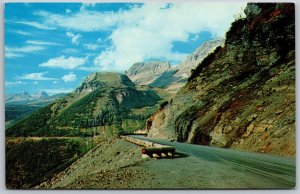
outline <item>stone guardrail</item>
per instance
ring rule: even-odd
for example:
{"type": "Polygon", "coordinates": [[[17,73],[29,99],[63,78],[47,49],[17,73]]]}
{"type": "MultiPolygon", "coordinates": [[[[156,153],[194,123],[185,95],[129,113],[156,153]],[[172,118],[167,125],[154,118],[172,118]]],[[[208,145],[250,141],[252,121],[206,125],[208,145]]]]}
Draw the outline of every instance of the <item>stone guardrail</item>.
{"type": "Polygon", "coordinates": [[[127,136],[119,136],[123,139],[127,141],[143,147],[142,150],[142,157],[160,158],[163,157],[173,157],[175,153],[175,148],[171,146],[164,145],[152,142],[146,140],[142,140],[127,136]]]}

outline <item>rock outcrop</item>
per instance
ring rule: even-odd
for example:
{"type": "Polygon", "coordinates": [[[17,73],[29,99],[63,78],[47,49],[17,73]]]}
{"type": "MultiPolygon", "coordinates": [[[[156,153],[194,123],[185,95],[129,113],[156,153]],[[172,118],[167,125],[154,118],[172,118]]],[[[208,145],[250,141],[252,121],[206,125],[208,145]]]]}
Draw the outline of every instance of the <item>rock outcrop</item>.
{"type": "Polygon", "coordinates": [[[213,53],[209,55],[194,69],[185,86],[179,91],[177,95],[148,120],[149,137],[157,138],[176,139],[182,142],[231,148],[243,150],[269,153],[288,156],[295,156],[295,36],[295,8],[293,3],[249,3],[245,10],[246,17],[235,21],[227,33],[224,47],[217,47],[213,53]]]}

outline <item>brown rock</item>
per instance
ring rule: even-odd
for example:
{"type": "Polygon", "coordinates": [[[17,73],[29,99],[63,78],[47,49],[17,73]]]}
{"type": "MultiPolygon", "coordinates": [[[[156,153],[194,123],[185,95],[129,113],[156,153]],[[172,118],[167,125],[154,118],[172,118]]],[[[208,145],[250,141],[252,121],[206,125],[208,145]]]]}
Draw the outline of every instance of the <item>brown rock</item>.
{"type": "Polygon", "coordinates": [[[285,135],[289,130],[287,128],[283,128],[283,129],[278,130],[273,133],[272,137],[277,138],[279,138],[285,135]]]}
{"type": "Polygon", "coordinates": [[[259,126],[255,127],[253,131],[257,133],[262,133],[266,131],[266,127],[264,126],[259,126]]]}
{"type": "Polygon", "coordinates": [[[214,130],[216,133],[222,133],[223,129],[223,126],[216,126],[214,130]]]}
{"type": "Polygon", "coordinates": [[[252,121],[256,118],[257,118],[258,115],[256,114],[252,114],[246,119],[250,122],[252,121]]]}
{"type": "Polygon", "coordinates": [[[229,126],[226,127],[224,132],[226,133],[226,134],[231,132],[233,128],[233,127],[229,125],[229,126]]]}
{"type": "Polygon", "coordinates": [[[285,111],[283,110],[278,110],[274,113],[277,115],[279,115],[285,111]]]}
{"type": "Polygon", "coordinates": [[[249,137],[249,135],[253,132],[254,126],[255,125],[251,123],[247,128],[245,133],[244,133],[242,137],[245,138],[249,137]]]}
{"type": "Polygon", "coordinates": [[[269,134],[267,133],[265,133],[263,137],[264,140],[267,140],[269,138],[269,134]]]}
{"type": "Polygon", "coordinates": [[[270,120],[266,123],[271,124],[275,121],[271,120],[270,120]]]}

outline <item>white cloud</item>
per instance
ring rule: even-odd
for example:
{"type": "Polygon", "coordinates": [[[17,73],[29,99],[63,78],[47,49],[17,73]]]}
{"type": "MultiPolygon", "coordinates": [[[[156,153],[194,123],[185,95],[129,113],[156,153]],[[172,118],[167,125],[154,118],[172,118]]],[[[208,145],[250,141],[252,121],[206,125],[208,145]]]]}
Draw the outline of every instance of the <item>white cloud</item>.
{"type": "Polygon", "coordinates": [[[52,84],[58,84],[58,81],[53,81],[52,84]]]}
{"type": "Polygon", "coordinates": [[[61,88],[57,89],[44,89],[42,90],[51,95],[55,94],[64,93],[69,93],[73,91],[75,89],[65,88],[61,88]]]}
{"type": "Polygon", "coordinates": [[[90,7],[93,7],[91,8],[95,7],[96,4],[94,3],[82,3],[81,8],[80,6],[80,11],[82,11],[90,7]]]}
{"type": "Polygon", "coordinates": [[[95,45],[97,45],[97,48],[105,48],[109,46],[110,39],[108,38],[110,37],[108,37],[103,39],[99,38],[98,38],[95,45]]]}
{"type": "Polygon", "coordinates": [[[24,31],[18,30],[17,29],[16,33],[21,35],[28,36],[32,36],[32,34],[24,31]]]}
{"type": "Polygon", "coordinates": [[[30,53],[40,51],[45,49],[45,47],[40,46],[36,46],[28,45],[30,46],[18,47],[5,47],[5,52],[12,53],[16,52],[23,53],[30,53]]]}
{"type": "Polygon", "coordinates": [[[202,31],[210,31],[215,36],[224,36],[230,25],[233,20],[233,15],[245,4],[237,3],[219,3],[176,3],[172,6],[166,9],[161,9],[162,5],[158,3],[146,4],[141,7],[135,8],[130,11],[118,13],[122,16],[117,26],[113,31],[110,36],[112,43],[110,47],[103,51],[94,59],[94,63],[101,70],[126,70],[131,65],[136,62],[151,58],[170,60],[174,62],[180,62],[186,57],[185,53],[176,53],[172,50],[174,41],[188,42],[193,35],[198,34],[202,31]]]}
{"type": "Polygon", "coordinates": [[[57,28],[53,27],[49,27],[48,25],[40,24],[42,23],[32,22],[23,21],[19,21],[14,23],[21,24],[30,26],[43,30],[54,30],[57,28]]]}
{"type": "Polygon", "coordinates": [[[66,32],[66,35],[71,38],[72,43],[76,45],[80,44],[79,43],[79,38],[81,38],[81,35],[79,34],[75,34],[71,32],[66,32]]]}
{"type": "Polygon", "coordinates": [[[61,44],[57,43],[43,41],[31,40],[27,40],[26,43],[28,44],[37,45],[41,45],[56,46],[61,46],[61,44]]]}
{"type": "Polygon", "coordinates": [[[192,36],[190,40],[192,41],[196,41],[199,37],[198,33],[197,35],[194,35],[193,38],[192,36]]]}
{"type": "Polygon", "coordinates": [[[17,47],[12,47],[6,46],[5,49],[5,57],[10,58],[20,57],[24,57],[25,55],[23,54],[30,54],[46,49],[46,48],[42,46],[30,45],[29,46],[17,47]]]}
{"type": "Polygon", "coordinates": [[[80,67],[77,69],[81,70],[93,72],[98,72],[99,71],[99,67],[93,66],[82,66],[84,67],[80,67]]]}
{"type": "Polygon", "coordinates": [[[63,53],[70,54],[78,53],[78,50],[77,50],[73,48],[69,48],[62,50],[63,53]]]}
{"type": "Polygon", "coordinates": [[[98,46],[97,44],[84,44],[84,46],[86,49],[94,51],[97,50],[98,46]]]}
{"type": "MultiPolygon", "coordinates": [[[[190,41],[195,35],[203,31],[209,31],[215,36],[224,36],[234,18],[235,15],[241,11],[241,7],[245,7],[246,3],[240,3],[218,2],[214,3],[204,2],[199,3],[195,2],[188,3],[175,3],[171,4],[159,3],[147,3],[140,6],[135,6],[128,10],[121,10],[114,12],[102,12],[94,11],[83,8],[79,12],[66,15],[56,14],[48,12],[35,12],[36,15],[42,17],[44,23],[53,26],[62,27],[69,30],[90,32],[97,31],[105,31],[111,32],[109,36],[111,45],[100,53],[94,60],[94,65],[101,70],[125,70],[133,63],[151,58],[163,59],[175,62],[179,62],[185,58],[188,53],[176,53],[172,50],[174,41],[186,42],[190,41]]],[[[71,38],[77,34],[70,35],[71,38]]],[[[76,40],[71,42],[77,42],[76,40]]]]}
{"type": "Polygon", "coordinates": [[[45,74],[49,73],[47,72],[38,72],[40,73],[35,73],[23,74],[23,75],[19,77],[19,79],[30,80],[36,80],[40,81],[51,80],[57,80],[54,78],[45,77],[45,74]]]}
{"type": "Polygon", "coordinates": [[[9,52],[6,52],[5,55],[6,58],[13,58],[24,57],[24,55],[20,54],[13,53],[9,52]]]}
{"type": "Polygon", "coordinates": [[[63,55],[62,56],[54,58],[49,59],[48,61],[40,64],[39,66],[42,67],[62,68],[63,69],[74,69],[80,66],[81,66],[86,63],[87,59],[88,58],[81,58],[71,57],[73,56],[68,57],[68,58],[63,55]]]}
{"type": "Polygon", "coordinates": [[[103,12],[91,11],[83,9],[82,9],[78,12],[73,14],[63,15],[42,11],[36,12],[34,14],[43,18],[45,24],[47,24],[50,26],[56,26],[74,30],[79,31],[92,31],[107,30],[107,28],[110,28],[114,26],[120,21],[119,17],[121,17],[117,14],[112,13],[114,12],[103,12]]]}
{"type": "Polygon", "coordinates": [[[70,73],[63,76],[62,79],[63,80],[65,81],[63,82],[71,82],[76,80],[76,74],[75,74],[72,72],[70,72],[70,73]]]}
{"type": "Polygon", "coordinates": [[[5,82],[5,86],[14,85],[27,85],[27,82],[20,81],[16,81],[14,82],[5,82]]]}
{"type": "Polygon", "coordinates": [[[104,42],[100,37],[97,39],[97,43],[103,44],[102,43],[104,42]]]}

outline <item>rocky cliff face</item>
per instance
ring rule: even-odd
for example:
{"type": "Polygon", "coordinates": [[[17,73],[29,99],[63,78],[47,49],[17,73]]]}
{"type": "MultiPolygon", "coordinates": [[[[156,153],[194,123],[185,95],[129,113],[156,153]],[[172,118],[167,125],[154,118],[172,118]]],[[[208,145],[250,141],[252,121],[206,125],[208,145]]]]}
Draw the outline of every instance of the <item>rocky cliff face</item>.
{"type": "Polygon", "coordinates": [[[246,18],[234,21],[226,36],[225,46],[216,48],[214,52],[207,57],[194,69],[185,86],[180,90],[175,98],[171,100],[147,121],[150,137],[173,139],[184,142],[253,151],[270,153],[282,155],[295,156],[295,33],[295,13],[294,4],[286,3],[249,3],[245,10],[246,18]]]}

